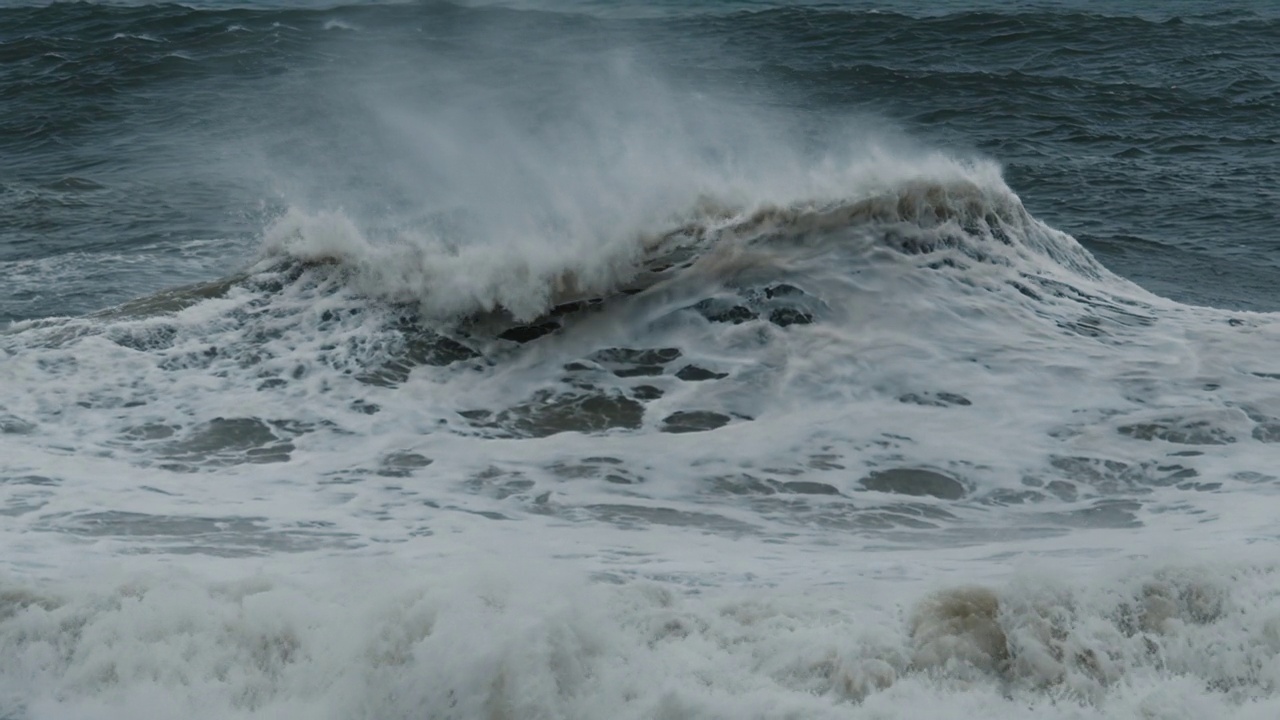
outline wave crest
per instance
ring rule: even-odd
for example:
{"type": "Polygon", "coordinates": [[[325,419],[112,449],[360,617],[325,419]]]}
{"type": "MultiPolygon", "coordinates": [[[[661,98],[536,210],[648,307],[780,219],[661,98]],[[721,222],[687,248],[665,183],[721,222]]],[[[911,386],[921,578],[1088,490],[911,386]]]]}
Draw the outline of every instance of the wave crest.
{"type": "Polygon", "coordinates": [[[932,160],[912,173],[878,173],[865,166],[847,173],[845,194],[829,191],[806,198],[733,202],[711,194],[693,200],[687,209],[651,219],[658,231],[607,229],[607,223],[575,228],[531,221],[501,236],[462,238],[434,228],[378,232],[367,230],[343,212],[289,210],[267,229],[264,246],[269,259],[287,258],[309,264],[333,264],[347,274],[347,281],[356,291],[393,302],[418,304],[423,313],[438,318],[452,318],[503,310],[519,322],[535,319],[561,303],[648,287],[676,265],[686,268],[710,253],[750,247],[758,253],[785,253],[785,245],[817,239],[871,238],[872,244],[914,255],[954,250],[981,262],[1025,266],[1055,274],[1065,272],[1097,280],[1106,272],[1074,239],[1035,220],[991,164],[932,160]]]}

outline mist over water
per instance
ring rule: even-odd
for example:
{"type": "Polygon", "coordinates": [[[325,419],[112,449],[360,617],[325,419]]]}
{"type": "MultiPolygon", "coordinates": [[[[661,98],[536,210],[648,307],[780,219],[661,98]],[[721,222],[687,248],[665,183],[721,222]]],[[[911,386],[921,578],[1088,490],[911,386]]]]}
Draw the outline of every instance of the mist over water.
{"type": "Polygon", "coordinates": [[[0,189],[0,455],[0,717],[664,718],[1029,717],[1272,718],[1280,708],[1275,519],[1280,408],[1274,308],[1275,22],[1267,6],[1186,3],[1093,8],[1070,2],[922,7],[532,3],[281,5],[60,4],[0,9],[0,93],[13,98],[0,151],[13,161],[0,189]]]}

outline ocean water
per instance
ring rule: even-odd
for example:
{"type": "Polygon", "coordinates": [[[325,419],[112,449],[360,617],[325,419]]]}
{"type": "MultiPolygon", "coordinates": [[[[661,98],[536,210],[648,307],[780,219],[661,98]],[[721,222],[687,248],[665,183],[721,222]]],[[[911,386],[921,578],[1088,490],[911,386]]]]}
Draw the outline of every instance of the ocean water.
{"type": "Polygon", "coordinates": [[[0,16],[0,718],[955,718],[1276,718],[1280,713],[1280,124],[1280,5],[1260,0],[831,3],[721,2],[225,3],[4,3],[0,16]]]}

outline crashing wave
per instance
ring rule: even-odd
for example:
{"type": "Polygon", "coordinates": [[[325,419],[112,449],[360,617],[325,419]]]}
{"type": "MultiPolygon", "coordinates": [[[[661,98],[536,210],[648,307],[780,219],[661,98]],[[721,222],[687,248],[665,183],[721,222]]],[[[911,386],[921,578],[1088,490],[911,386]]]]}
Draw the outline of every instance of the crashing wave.
{"type": "Polygon", "coordinates": [[[672,272],[699,264],[706,268],[736,252],[820,239],[844,242],[861,240],[913,256],[952,250],[979,262],[1025,266],[1054,275],[1068,274],[1097,280],[1108,274],[1074,239],[1039,222],[1027,212],[1017,196],[998,179],[961,177],[915,177],[874,192],[848,198],[736,205],[703,196],[674,228],[658,233],[589,237],[535,235],[466,243],[423,232],[368,233],[344,213],[328,211],[311,214],[291,209],[268,229],[264,246],[269,263],[285,258],[308,264],[331,264],[339,268],[355,291],[394,302],[418,304],[422,314],[446,320],[503,310],[519,323],[535,320],[560,305],[644,290],[671,276],[672,272]]]}

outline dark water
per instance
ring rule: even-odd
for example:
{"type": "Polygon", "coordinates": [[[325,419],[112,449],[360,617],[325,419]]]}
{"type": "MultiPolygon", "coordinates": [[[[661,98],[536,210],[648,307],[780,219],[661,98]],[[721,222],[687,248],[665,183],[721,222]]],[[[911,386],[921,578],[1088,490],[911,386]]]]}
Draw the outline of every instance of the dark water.
{"type": "Polygon", "coordinates": [[[384,160],[397,155],[370,109],[369,92],[410,100],[429,112],[486,92],[504,106],[526,106],[530,124],[554,122],[561,80],[624,54],[681,88],[785,113],[812,133],[849,120],[888,127],[937,148],[995,158],[1034,215],[1076,236],[1111,268],[1166,296],[1195,303],[1250,309],[1274,309],[1280,167],[1280,19],[1270,3],[964,3],[880,9],[863,2],[806,7],[574,4],[511,8],[425,3],[304,8],[60,3],[0,9],[0,158],[0,267],[13,281],[0,289],[0,320],[82,313],[186,281],[214,279],[251,262],[263,222],[300,195],[323,204],[411,205],[432,187],[404,188],[384,160]],[[466,64],[466,77],[448,77],[434,69],[466,64]]]}

